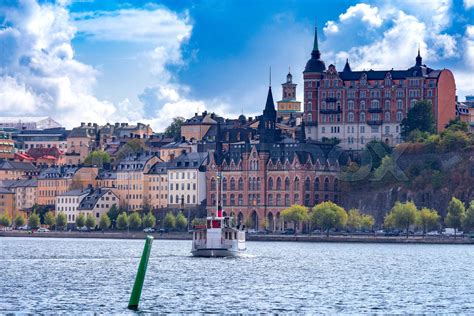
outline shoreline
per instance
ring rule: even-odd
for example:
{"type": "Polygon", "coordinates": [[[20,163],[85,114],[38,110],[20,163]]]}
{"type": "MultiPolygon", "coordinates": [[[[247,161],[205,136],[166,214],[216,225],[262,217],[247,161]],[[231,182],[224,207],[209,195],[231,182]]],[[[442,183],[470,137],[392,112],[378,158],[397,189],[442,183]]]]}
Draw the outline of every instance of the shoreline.
{"type": "MultiPolygon", "coordinates": [[[[377,236],[337,236],[305,235],[247,235],[247,241],[282,242],[321,242],[344,243],[379,243],[402,244],[451,244],[474,245],[474,238],[459,237],[455,239],[454,238],[412,237],[407,238],[402,236],[395,237],[377,236]]],[[[13,231],[0,231],[0,237],[19,237],[42,238],[79,238],[102,239],[145,239],[147,235],[151,235],[158,240],[191,240],[192,236],[188,233],[166,233],[160,234],[158,233],[148,234],[141,232],[62,232],[37,233],[33,233],[13,231]]]]}

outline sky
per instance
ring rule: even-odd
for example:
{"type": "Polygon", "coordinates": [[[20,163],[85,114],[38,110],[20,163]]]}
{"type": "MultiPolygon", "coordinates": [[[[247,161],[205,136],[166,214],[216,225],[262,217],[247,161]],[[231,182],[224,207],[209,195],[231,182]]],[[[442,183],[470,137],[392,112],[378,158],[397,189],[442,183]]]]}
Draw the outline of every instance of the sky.
{"type": "Polygon", "coordinates": [[[263,110],[269,83],[269,70],[271,66],[273,95],[277,101],[281,95],[281,85],[289,69],[298,85],[297,96],[302,99],[302,72],[311,52],[315,25],[318,29],[319,45],[323,60],[341,70],[347,57],[353,70],[370,69],[405,69],[413,65],[419,46],[425,65],[437,69],[447,68],[454,72],[459,100],[474,93],[474,0],[387,0],[383,1],[235,0],[194,0],[135,1],[65,0],[49,1],[27,0],[1,0],[0,8],[0,116],[50,116],[68,128],[77,126],[82,122],[110,123],[119,122],[140,122],[149,124],[157,131],[161,131],[177,116],[189,117],[198,111],[212,111],[227,117],[235,117],[243,113],[248,116],[258,115],[263,110]]]}

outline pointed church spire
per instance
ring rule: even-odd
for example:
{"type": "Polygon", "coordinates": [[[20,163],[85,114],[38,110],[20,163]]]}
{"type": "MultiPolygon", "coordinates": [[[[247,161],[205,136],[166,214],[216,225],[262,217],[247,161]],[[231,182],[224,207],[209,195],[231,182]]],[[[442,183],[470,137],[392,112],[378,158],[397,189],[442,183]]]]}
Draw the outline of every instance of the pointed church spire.
{"type": "Polygon", "coordinates": [[[265,107],[265,111],[275,111],[274,103],[272,93],[271,86],[269,86],[269,88],[266,103],[265,107]]]}
{"type": "Polygon", "coordinates": [[[343,72],[350,72],[352,71],[350,65],[348,61],[348,59],[346,59],[346,62],[344,67],[343,72]]]}
{"type": "Polygon", "coordinates": [[[315,26],[314,40],[313,47],[313,51],[319,51],[318,44],[317,28],[317,26],[315,26]]]}
{"type": "Polygon", "coordinates": [[[420,46],[419,44],[418,50],[418,54],[416,58],[416,66],[421,66],[422,64],[422,58],[420,54],[420,46]]]}

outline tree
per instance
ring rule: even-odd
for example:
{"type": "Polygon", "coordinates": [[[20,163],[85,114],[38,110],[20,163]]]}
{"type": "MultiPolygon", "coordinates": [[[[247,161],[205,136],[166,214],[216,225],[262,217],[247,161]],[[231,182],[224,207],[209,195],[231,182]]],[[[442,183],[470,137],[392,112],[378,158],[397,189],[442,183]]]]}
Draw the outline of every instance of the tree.
{"type": "Polygon", "coordinates": [[[386,226],[393,227],[401,229],[405,229],[407,238],[408,238],[409,230],[410,226],[414,224],[416,219],[417,214],[417,210],[416,205],[412,202],[400,203],[402,202],[396,202],[394,206],[386,217],[385,220],[386,226]]]}
{"type": "Polygon", "coordinates": [[[206,225],[206,219],[204,218],[194,218],[191,223],[192,227],[204,225],[206,225]]]}
{"type": "Polygon", "coordinates": [[[174,117],[172,123],[167,127],[166,128],[164,134],[167,137],[173,137],[174,141],[179,141],[181,138],[181,126],[184,122],[186,120],[182,117],[174,117]]]}
{"type": "Polygon", "coordinates": [[[188,222],[186,218],[181,211],[180,211],[176,217],[176,228],[180,231],[184,231],[187,227],[188,222]]]}
{"type": "Polygon", "coordinates": [[[435,122],[431,103],[425,100],[420,100],[415,103],[413,107],[409,110],[406,118],[402,120],[401,126],[402,128],[402,136],[406,137],[413,131],[417,129],[422,132],[434,133],[436,129],[435,128],[435,122]]]}
{"type": "Polygon", "coordinates": [[[120,213],[122,213],[122,211],[118,209],[117,205],[115,204],[113,204],[107,213],[108,216],[111,221],[115,221],[120,213]]]}
{"type": "Polygon", "coordinates": [[[417,214],[416,219],[416,223],[418,227],[422,228],[423,232],[423,236],[425,236],[426,232],[433,229],[436,229],[438,225],[439,217],[438,213],[435,209],[431,210],[427,208],[422,208],[417,214]]]}
{"type": "Polygon", "coordinates": [[[109,228],[111,224],[111,221],[107,214],[102,214],[99,221],[99,225],[100,229],[105,230],[109,228]]]}
{"type": "Polygon", "coordinates": [[[38,215],[34,212],[30,215],[30,216],[28,220],[28,225],[30,229],[35,229],[39,228],[40,224],[40,219],[38,215]]]}
{"type": "Polygon", "coordinates": [[[361,229],[361,215],[359,210],[357,209],[353,208],[348,211],[348,215],[347,226],[349,228],[350,232],[361,229]]]}
{"type": "Polygon", "coordinates": [[[129,216],[128,220],[128,224],[130,229],[135,230],[141,227],[142,221],[138,212],[134,212],[129,216]]]}
{"type": "Polygon", "coordinates": [[[25,225],[25,221],[24,217],[19,214],[15,217],[14,223],[15,221],[15,227],[21,227],[25,225]]]}
{"type": "Polygon", "coordinates": [[[156,219],[154,215],[150,212],[144,216],[143,219],[143,227],[146,228],[151,228],[155,227],[156,223],[156,219]]]}
{"type": "Polygon", "coordinates": [[[86,223],[86,219],[83,213],[80,213],[76,218],[76,225],[79,229],[80,228],[84,227],[86,223]]]}
{"type": "Polygon", "coordinates": [[[447,208],[448,213],[445,219],[445,220],[446,225],[455,229],[455,239],[456,237],[457,230],[461,228],[465,217],[466,216],[465,211],[465,207],[463,203],[458,199],[454,197],[453,196],[451,200],[448,204],[448,210],[447,208]]]}
{"type": "Polygon", "coordinates": [[[121,230],[123,230],[127,228],[128,226],[128,217],[126,213],[124,212],[120,214],[119,214],[116,221],[116,227],[121,230]]]}
{"type": "Polygon", "coordinates": [[[474,230],[474,200],[472,201],[471,201],[469,206],[466,212],[463,223],[463,229],[466,231],[470,231],[474,230]]]}
{"type": "Polygon", "coordinates": [[[314,206],[310,216],[311,221],[315,226],[319,227],[329,235],[330,229],[338,228],[342,228],[346,226],[347,222],[348,216],[345,210],[341,207],[331,201],[326,201],[314,206]]]}
{"type": "Polygon", "coordinates": [[[374,170],[380,166],[383,158],[384,157],[391,154],[393,151],[389,145],[384,142],[376,140],[371,140],[373,141],[368,142],[362,154],[361,159],[361,165],[367,165],[371,166],[371,170],[374,170]]]}
{"type": "Polygon", "coordinates": [[[86,165],[94,165],[99,167],[103,167],[105,164],[109,164],[110,162],[110,156],[107,152],[100,150],[96,150],[89,153],[89,155],[85,158],[84,163],[86,165]]]}
{"type": "Polygon", "coordinates": [[[250,216],[246,218],[244,224],[247,228],[250,228],[255,227],[255,223],[252,217],[250,216]]]}
{"type": "Polygon", "coordinates": [[[168,212],[165,216],[163,220],[164,229],[165,228],[170,229],[174,229],[176,226],[176,219],[172,212],[168,212]]]}
{"type": "Polygon", "coordinates": [[[11,225],[11,221],[10,217],[6,214],[4,214],[0,216],[0,226],[9,227],[11,225]]]}
{"type": "Polygon", "coordinates": [[[308,212],[305,206],[295,204],[287,208],[281,212],[281,217],[285,220],[283,221],[291,222],[294,224],[295,234],[296,232],[297,224],[302,221],[304,221],[308,219],[308,212]]]}
{"type": "Polygon", "coordinates": [[[96,221],[93,215],[89,213],[86,218],[85,222],[85,226],[89,229],[91,229],[95,227],[96,225],[96,221]]]}
{"type": "Polygon", "coordinates": [[[459,117],[454,118],[456,119],[452,119],[446,124],[445,128],[445,132],[446,130],[455,131],[461,131],[467,133],[469,130],[469,126],[467,122],[461,121],[459,117]]]}
{"type": "Polygon", "coordinates": [[[364,230],[371,230],[375,223],[375,220],[373,216],[368,214],[363,214],[361,217],[361,228],[364,230]]]}
{"type": "Polygon", "coordinates": [[[53,212],[51,211],[49,211],[45,214],[44,219],[44,224],[49,226],[50,230],[56,223],[56,219],[53,212]]]}
{"type": "Polygon", "coordinates": [[[57,214],[56,221],[56,227],[61,230],[65,227],[67,226],[67,219],[66,215],[62,212],[61,212],[57,214]]]}

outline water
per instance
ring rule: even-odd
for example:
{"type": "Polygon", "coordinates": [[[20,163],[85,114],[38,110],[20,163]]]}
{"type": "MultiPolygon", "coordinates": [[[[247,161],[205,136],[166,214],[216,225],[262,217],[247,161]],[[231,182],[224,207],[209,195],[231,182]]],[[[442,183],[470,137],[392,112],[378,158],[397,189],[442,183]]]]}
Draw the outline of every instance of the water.
{"type": "MultiPolygon", "coordinates": [[[[248,255],[238,259],[210,259],[189,257],[190,242],[154,240],[139,312],[184,313],[199,312],[222,313],[310,312],[341,313],[474,313],[474,287],[472,283],[474,275],[474,247],[467,245],[422,245],[248,242],[248,255]]],[[[132,313],[126,309],[144,242],[139,240],[0,238],[0,313],[10,312],[53,313],[132,313]]]]}

